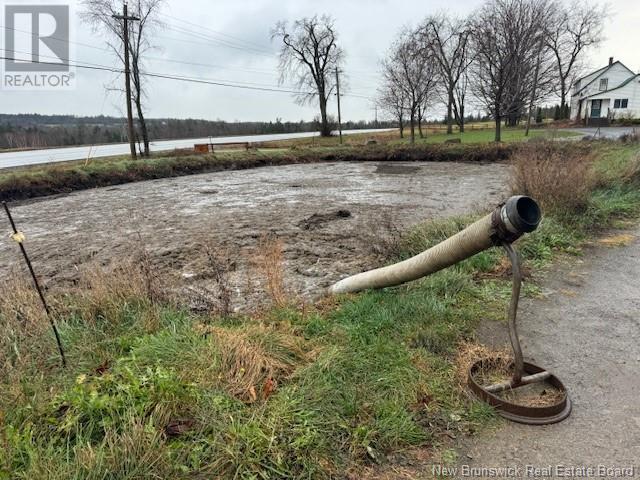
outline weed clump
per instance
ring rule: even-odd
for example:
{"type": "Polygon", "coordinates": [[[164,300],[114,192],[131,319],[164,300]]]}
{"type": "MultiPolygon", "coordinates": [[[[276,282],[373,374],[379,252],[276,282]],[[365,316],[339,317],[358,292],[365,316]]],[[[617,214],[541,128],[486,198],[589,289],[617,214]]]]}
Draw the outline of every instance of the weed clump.
{"type": "Polygon", "coordinates": [[[555,214],[568,217],[584,213],[588,207],[591,193],[596,183],[596,178],[593,171],[595,157],[593,153],[581,146],[573,145],[560,145],[550,142],[535,142],[530,145],[525,145],[518,148],[512,158],[512,191],[516,194],[527,195],[537,200],[546,214],[555,214]]]}

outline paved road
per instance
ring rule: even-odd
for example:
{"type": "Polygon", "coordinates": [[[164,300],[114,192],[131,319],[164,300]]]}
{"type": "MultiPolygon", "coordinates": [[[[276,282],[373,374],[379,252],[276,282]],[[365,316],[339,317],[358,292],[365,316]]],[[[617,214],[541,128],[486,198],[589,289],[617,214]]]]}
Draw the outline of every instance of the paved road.
{"type": "MultiPolygon", "coordinates": [[[[80,160],[84,160],[89,157],[96,158],[120,155],[126,155],[130,150],[129,144],[109,144],[92,147],[86,146],[79,147],[59,148],[18,152],[0,153],[0,169],[12,167],[80,160]]],[[[212,137],[211,142],[215,144],[238,142],[265,142],[318,136],[319,132],[304,132],[298,133],[225,137],[212,137]]],[[[197,143],[209,143],[210,138],[199,138],[197,139],[188,139],[151,142],[151,151],[162,151],[193,147],[197,143]]],[[[346,134],[367,133],[383,130],[350,130],[342,132],[346,134]]]]}
{"type": "Polygon", "coordinates": [[[640,135],[640,126],[635,127],[603,127],[599,129],[597,128],[590,127],[571,129],[574,131],[585,135],[592,136],[598,136],[602,138],[617,139],[626,134],[632,134],[636,131],[640,135]]]}
{"type": "MultiPolygon", "coordinates": [[[[618,248],[594,248],[581,260],[572,260],[554,271],[544,286],[544,298],[523,301],[519,322],[526,356],[557,374],[568,388],[574,406],[572,415],[562,423],[543,427],[535,427],[509,423],[495,433],[477,438],[461,452],[461,463],[477,467],[520,467],[520,477],[527,478],[526,466],[580,466],[635,467],[634,478],[640,478],[640,325],[640,243],[637,230],[630,245],[618,248]]],[[[541,473],[538,478],[557,478],[560,472],[541,473]]],[[[485,336],[490,344],[504,329],[485,336]]],[[[609,478],[614,475],[594,475],[590,478],[609,478]]]]}

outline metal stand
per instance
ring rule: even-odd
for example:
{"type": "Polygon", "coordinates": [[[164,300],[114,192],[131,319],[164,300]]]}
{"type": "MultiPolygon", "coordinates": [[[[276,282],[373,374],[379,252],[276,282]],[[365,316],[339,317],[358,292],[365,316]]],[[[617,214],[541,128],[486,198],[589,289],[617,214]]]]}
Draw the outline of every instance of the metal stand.
{"type": "Polygon", "coordinates": [[[475,363],[469,371],[468,384],[473,393],[481,400],[495,407],[500,415],[510,420],[521,423],[536,425],[555,423],[563,420],[569,416],[571,411],[571,404],[566,389],[560,380],[549,372],[533,364],[524,361],[517,330],[516,318],[521,288],[522,279],[520,258],[510,242],[501,243],[511,261],[513,282],[512,295],[508,312],[508,325],[510,341],[513,351],[513,377],[508,381],[488,386],[481,385],[474,379],[477,373],[496,364],[502,359],[485,359],[475,363]],[[508,390],[515,389],[538,382],[545,382],[564,393],[562,398],[557,404],[540,407],[519,405],[508,401],[495,394],[508,390]]]}
{"type": "Polygon", "coordinates": [[[17,229],[16,225],[6,202],[3,202],[3,206],[14,233],[14,239],[19,245],[22,254],[29,271],[35,287],[48,319],[54,334],[55,338],[61,358],[62,366],[66,368],[66,359],[59,333],[46,300],[43,292],[40,286],[29,257],[23,244],[24,236],[20,238],[19,235],[22,235],[17,229]]]}

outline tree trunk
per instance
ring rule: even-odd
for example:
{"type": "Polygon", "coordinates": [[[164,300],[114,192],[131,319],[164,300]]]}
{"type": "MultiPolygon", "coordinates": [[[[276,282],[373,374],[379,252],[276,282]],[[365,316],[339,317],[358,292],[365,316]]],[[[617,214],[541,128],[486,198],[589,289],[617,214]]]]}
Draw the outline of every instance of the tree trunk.
{"type": "Polygon", "coordinates": [[[422,117],[423,113],[421,108],[419,106],[418,111],[418,129],[420,138],[424,138],[424,136],[422,128],[422,117]]]}
{"type": "Polygon", "coordinates": [[[411,111],[410,124],[410,142],[412,145],[415,144],[415,112],[411,111]]]}
{"type": "Polygon", "coordinates": [[[403,116],[400,116],[399,118],[400,136],[401,139],[404,139],[404,120],[403,116]]]}
{"type": "Polygon", "coordinates": [[[460,133],[464,133],[465,129],[465,118],[464,105],[460,105],[459,109],[460,111],[459,127],[460,133]]]}
{"type": "Polygon", "coordinates": [[[500,116],[501,115],[496,115],[495,120],[496,127],[495,134],[495,142],[501,142],[501,128],[502,120],[500,116]]]}
{"type": "Polygon", "coordinates": [[[135,100],[138,118],[140,129],[141,134],[144,145],[144,157],[150,157],[150,143],[147,125],[146,124],[146,120],[143,113],[140,96],[136,96],[135,100]]]}
{"type": "Polygon", "coordinates": [[[331,131],[328,120],[327,115],[327,101],[322,91],[319,96],[320,109],[321,119],[321,127],[320,132],[322,137],[328,137],[331,135],[331,131]]]}
{"type": "Polygon", "coordinates": [[[449,89],[448,93],[447,112],[447,134],[453,134],[453,106],[454,98],[453,89],[449,89]]]}
{"type": "Polygon", "coordinates": [[[566,90],[566,86],[564,81],[562,81],[560,86],[561,90],[561,118],[565,119],[566,118],[568,118],[568,115],[565,117],[565,108],[567,94],[566,90]]]}

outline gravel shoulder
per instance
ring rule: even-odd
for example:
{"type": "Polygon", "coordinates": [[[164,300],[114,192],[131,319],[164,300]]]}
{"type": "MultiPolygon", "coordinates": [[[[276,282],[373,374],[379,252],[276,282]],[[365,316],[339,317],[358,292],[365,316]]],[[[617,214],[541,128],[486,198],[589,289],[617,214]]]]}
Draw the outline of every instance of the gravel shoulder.
{"type": "MultiPolygon", "coordinates": [[[[553,371],[564,383],[573,402],[573,412],[567,420],[555,425],[535,427],[506,422],[496,431],[473,439],[461,448],[459,467],[466,466],[477,468],[518,467],[519,478],[561,478],[563,471],[554,468],[589,467],[634,468],[634,478],[640,477],[640,309],[640,229],[633,232],[633,240],[626,246],[611,248],[600,246],[587,249],[582,260],[570,259],[555,267],[544,282],[542,298],[525,300],[521,303],[519,323],[526,358],[553,371]],[[527,470],[528,465],[542,470],[527,470]]],[[[486,324],[478,333],[480,342],[497,346],[507,343],[505,327],[486,324]]],[[[596,472],[591,478],[623,477],[625,472],[608,471],[604,476],[596,472]]],[[[578,478],[583,471],[565,471],[564,478],[578,478]]],[[[475,478],[491,478],[486,475],[475,478]]]]}

